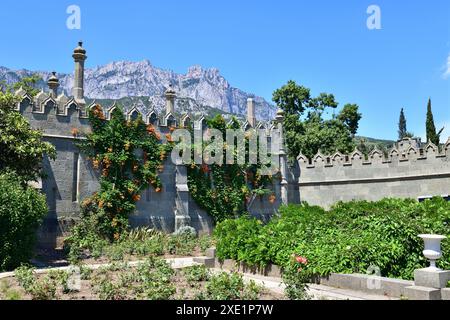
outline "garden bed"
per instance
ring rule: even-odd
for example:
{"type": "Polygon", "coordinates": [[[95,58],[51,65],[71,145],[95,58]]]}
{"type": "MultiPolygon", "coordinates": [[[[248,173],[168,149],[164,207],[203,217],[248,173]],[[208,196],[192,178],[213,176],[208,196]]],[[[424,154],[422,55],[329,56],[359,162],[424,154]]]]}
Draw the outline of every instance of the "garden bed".
{"type": "Polygon", "coordinates": [[[15,275],[0,280],[0,299],[20,299],[51,300],[55,299],[66,300],[159,300],[176,299],[201,300],[205,299],[212,300],[216,299],[225,300],[263,300],[284,299],[284,295],[270,291],[251,281],[245,282],[241,274],[224,272],[213,273],[204,266],[199,265],[176,269],[163,259],[151,257],[141,263],[132,265],[126,262],[116,262],[109,265],[94,269],[87,266],[81,266],[79,271],[51,270],[45,273],[37,273],[31,268],[23,267],[16,269],[15,275]]]}
{"type": "Polygon", "coordinates": [[[150,229],[140,228],[126,233],[117,242],[110,242],[97,236],[89,236],[75,242],[70,242],[70,237],[66,242],[66,247],[55,250],[46,250],[42,249],[37,251],[33,260],[33,265],[40,267],[51,267],[66,266],[70,264],[99,264],[117,261],[136,261],[141,260],[149,256],[155,256],[167,259],[171,258],[186,257],[195,257],[204,255],[205,250],[210,247],[213,243],[212,237],[208,235],[196,236],[188,234],[173,235],[150,229]]]}

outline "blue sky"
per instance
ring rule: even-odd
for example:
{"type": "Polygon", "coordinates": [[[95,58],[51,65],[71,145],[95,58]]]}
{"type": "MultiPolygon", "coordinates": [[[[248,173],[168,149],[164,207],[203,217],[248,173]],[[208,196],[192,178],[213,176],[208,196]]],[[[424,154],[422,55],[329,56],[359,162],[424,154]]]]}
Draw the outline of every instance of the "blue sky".
{"type": "Polygon", "coordinates": [[[409,130],[420,136],[424,135],[427,97],[432,97],[434,115],[437,126],[447,125],[445,139],[450,135],[450,4],[447,0],[419,1],[393,0],[298,1],[279,0],[215,1],[211,0],[171,1],[105,1],[99,0],[43,1],[3,0],[0,15],[0,26],[3,31],[0,55],[0,65],[15,69],[50,70],[61,72],[72,72],[73,64],[70,54],[78,40],[82,39],[88,52],[87,66],[92,67],[117,60],[137,61],[147,59],[156,66],[184,74],[190,65],[199,64],[205,67],[217,67],[232,85],[270,100],[272,92],[290,79],[311,88],[313,94],[327,92],[334,93],[341,106],[349,102],[359,104],[363,114],[359,134],[382,138],[395,139],[400,108],[405,107],[409,130]],[[366,26],[368,5],[377,4],[381,10],[381,30],[369,30],[366,26]],[[81,30],[66,29],[67,7],[74,4],[81,8],[81,30]]]}

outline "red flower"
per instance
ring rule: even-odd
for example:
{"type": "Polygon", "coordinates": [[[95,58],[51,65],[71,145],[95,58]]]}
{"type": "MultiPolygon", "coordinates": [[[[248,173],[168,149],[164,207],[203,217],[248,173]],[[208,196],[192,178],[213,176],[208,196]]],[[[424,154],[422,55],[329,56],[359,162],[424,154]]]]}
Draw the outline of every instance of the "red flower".
{"type": "Polygon", "coordinates": [[[298,256],[296,256],[295,260],[299,263],[305,265],[309,262],[308,261],[306,257],[298,256]]]}

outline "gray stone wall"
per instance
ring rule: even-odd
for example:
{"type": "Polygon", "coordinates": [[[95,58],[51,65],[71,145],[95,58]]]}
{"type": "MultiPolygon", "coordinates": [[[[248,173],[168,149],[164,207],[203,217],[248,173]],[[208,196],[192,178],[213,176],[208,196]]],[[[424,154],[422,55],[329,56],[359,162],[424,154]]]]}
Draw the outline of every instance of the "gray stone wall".
{"type": "MultiPolygon", "coordinates": [[[[57,155],[56,160],[45,159],[43,164],[46,178],[42,180],[42,191],[46,194],[49,212],[39,233],[40,245],[54,247],[61,245],[61,240],[68,230],[79,218],[81,202],[87,197],[98,190],[98,173],[79,151],[76,145],[80,138],[74,135],[74,130],[78,132],[81,136],[91,130],[85,111],[95,105],[87,106],[81,105],[76,101],[62,95],[55,99],[49,94],[41,92],[33,100],[21,89],[16,93],[21,98],[21,102],[17,105],[17,109],[27,118],[33,128],[41,130],[45,140],[51,143],[56,147],[57,155]]],[[[163,192],[156,193],[152,187],[141,194],[141,199],[137,204],[136,212],[130,216],[131,227],[146,226],[174,233],[176,226],[176,217],[177,211],[187,215],[185,220],[201,234],[211,233],[213,228],[213,221],[203,210],[198,207],[189,194],[188,190],[183,191],[183,186],[177,184],[177,175],[184,174],[178,181],[186,181],[186,174],[176,170],[176,166],[169,158],[164,164],[164,170],[160,175],[163,186],[163,192]]],[[[277,201],[273,204],[268,201],[268,197],[254,199],[250,208],[251,214],[267,221],[277,210],[280,204],[280,194],[279,185],[275,182],[272,188],[277,196],[277,201]]],[[[158,128],[164,140],[164,135],[169,132],[168,122],[178,121],[172,115],[164,117],[158,117],[158,128]]],[[[127,118],[136,118],[141,113],[135,108],[128,113],[127,118]]],[[[115,106],[103,109],[107,119],[115,106]]],[[[141,115],[146,122],[150,122],[150,115],[141,115]]],[[[207,127],[200,123],[196,123],[197,127],[207,127]]]]}
{"type": "Polygon", "coordinates": [[[347,155],[336,154],[331,156],[317,155],[311,160],[302,155],[298,156],[298,162],[301,172],[298,187],[300,199],[314,205],[318,205],[328,208],[338,201],[349,201],[359,199],[374,201],[387,197],[416,198],[427,196],[438,196],[450,194],[450,138],[440,151],[435,145],[429,144],[424,148],[412,147],[400,151],[396,149],[391,150],[387,158],[380,151],[374,150],[367,159],[357,149],[353,154],[347,155]]]}

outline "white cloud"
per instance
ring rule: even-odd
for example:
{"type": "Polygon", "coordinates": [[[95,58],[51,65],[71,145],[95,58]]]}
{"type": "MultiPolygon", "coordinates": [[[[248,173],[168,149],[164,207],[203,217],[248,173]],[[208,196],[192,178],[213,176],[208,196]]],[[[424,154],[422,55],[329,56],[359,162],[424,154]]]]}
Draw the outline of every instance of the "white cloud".
{"type": "Polygon", "coordinates": [[[449,56],[448,56],[446,64],[444,68],[443,78],[446,79],[448,79],[450,76],[450,53],[449,56]]]}

